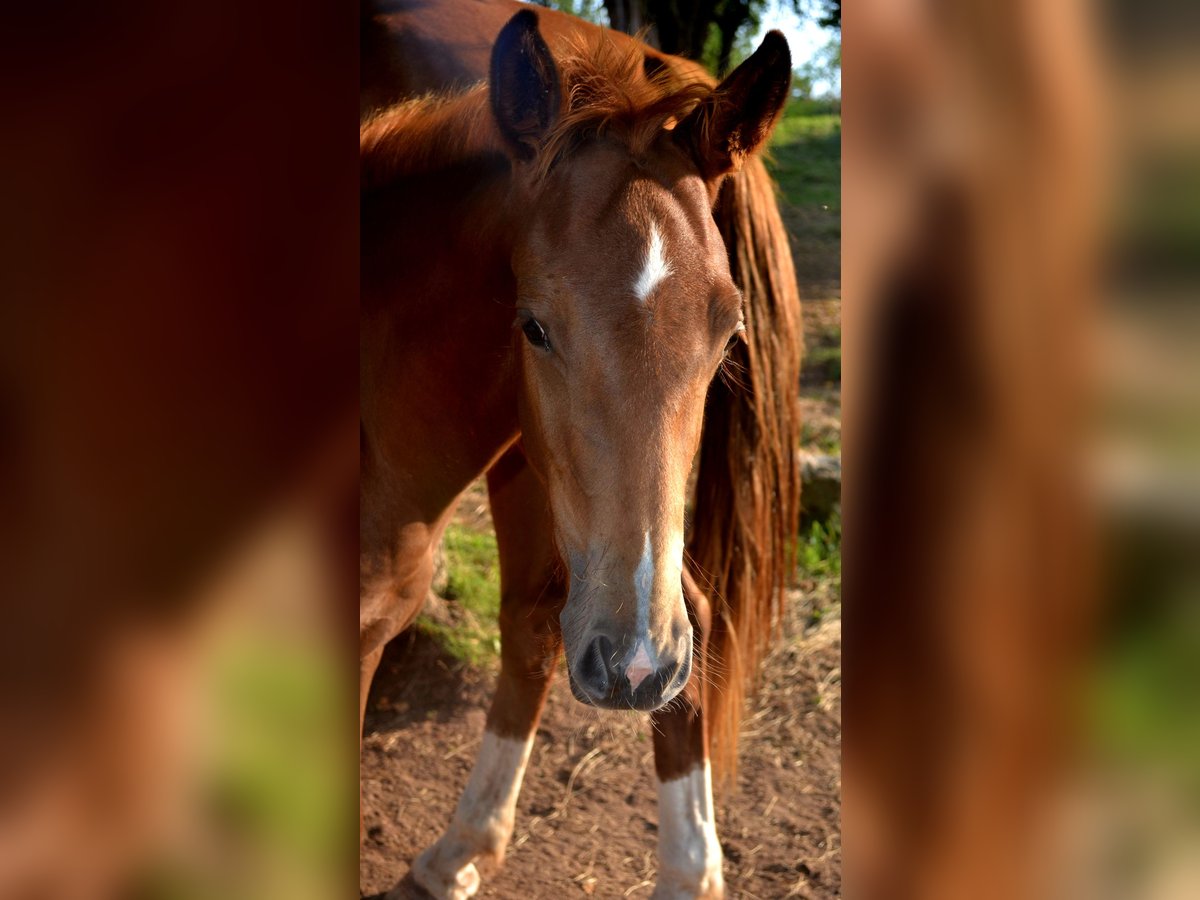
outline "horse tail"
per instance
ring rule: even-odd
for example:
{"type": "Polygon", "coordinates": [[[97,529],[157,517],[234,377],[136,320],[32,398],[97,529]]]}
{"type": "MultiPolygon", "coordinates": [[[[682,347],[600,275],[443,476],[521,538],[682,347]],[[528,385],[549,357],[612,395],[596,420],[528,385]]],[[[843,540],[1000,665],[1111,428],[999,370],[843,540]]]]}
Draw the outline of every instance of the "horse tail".
{"type": "Polygon", "coordinates": [[[744,296],[745,342],[736,345],[723,376],[715,380],[707,396],[693,519],[688,548],[697,583],[708,592],[713,611],[703,701],[709,725],[710,759],[719,781],[735,775],[739,728],[746,695],[756,684],[762,660],[779,629],[785,586],[794,563],[794,540],[798,527],[800,484],[797,453],[800,438],[799,393],[801,345],[800,301],[788,240],[777,205],[775,186],[760,158],[752,158],[722,185],[714,215],[727,247],[732,275],[744,296]]]}

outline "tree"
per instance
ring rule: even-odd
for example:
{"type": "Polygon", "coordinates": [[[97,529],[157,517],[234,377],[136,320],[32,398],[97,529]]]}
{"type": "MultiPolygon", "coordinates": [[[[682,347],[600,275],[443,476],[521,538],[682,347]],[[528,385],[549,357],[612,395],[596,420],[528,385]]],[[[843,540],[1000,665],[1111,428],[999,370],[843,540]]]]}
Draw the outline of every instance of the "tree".
{"type": "Polygon", "coordinates": [[[745,6],[761,0],[663,0],[603,0],[613,28],[633,34],[648,26],[653,26],[645,36],[648,42],[665,52],[701,60],[709,34],[709,27],[728,6],[745,6]]]}
{"type": "Polygon", "coordinates": [[[533,0],[536,4],[570,14],[595,24],[606,25],[611,24],[605,14],[605,3],[601,0],[533,0]]]}
{"type": "MultiPolygon", "coordinates": [[[[738,44],[757,28],[763,13],[771,3],[789,6],[801,17],[814,18],[824,27],[840,30],[841,0],[602,0],[611,27],[633,35],[646,28],[645,39],[658,49],[702,62],[719,74],[727,72],[739,50],[738,44]]],[[[588,0],[575,0],[571,5],[584,5],[588,0]]],[[[552,5],[567,8],[569,1],[552,5]]]]}
{"type": "Polygon", "coordinates": [[[792,84],[794,95],[810,99],[815,96],[815,88],[818,83],[827,83],[835,95],[840,93],[837,86],[840,79],[841,59],[841,41],[839,32],[833,36],[824,47],[816,51],[811,58],[799,65],[794,71],[792,84]]]}
{"type": "MultiPolygon", "coordinates": [[[[607,12],[611,27],[617,30],[630,34],[636,34],[649,24],[646,0],[603,0],[604,7],[607,12]]],[[[658,46],[658,40],[647,34],[647,39],[653,46],[658,46]]]]}
{"type": "Polygon", "coordinates": [[[754,3],[749,0],[725,0],[719,6],[714,24],[719,35],[719,45],[715,69],[718,75],[722,76],[729,71],[733,52],[739,31],[747,24],[757,24],[762,3],[754,3]]]}

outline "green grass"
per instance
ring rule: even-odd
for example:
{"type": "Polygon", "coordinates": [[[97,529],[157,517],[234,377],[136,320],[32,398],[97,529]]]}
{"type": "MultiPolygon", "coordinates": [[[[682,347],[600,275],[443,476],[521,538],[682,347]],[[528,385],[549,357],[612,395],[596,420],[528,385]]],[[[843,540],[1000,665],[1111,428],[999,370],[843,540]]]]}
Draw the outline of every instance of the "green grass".
{"type": "Polygon", "coordinates": [[[840,512],[836,506],[827,522],[811,521],[798,537],[796,547],[797,575],[801,581],[812,580],[805,590],[807,600],[811,602],[811,608],[808,614],[808,626],[815,626],[833,609],[839,605],[841,569],[841,525],[840,512]]]}
{"type": "Polygon", "coordinates": [[[838,456],[841,452],[841,444],[840,431],[818,427],[806,419],[801,424],[801,445],[807,448],[815,447],[822,453],[838,456]]]}
{"type": "Polygon", "coordinates": [[[834,382],[841,383],[841,345],[837,345],[821,345],[810,349],[805,353],[804,364],[805,370],[825,383],[834,382]]]}
{"type": "Polygon", "coordinates": [[[786,107],[784,116],[777,125],[768,149],[767,164],[780,189],[782,217],[790,235],[792,254],[802,295],[811,298],[828,295],[840,287],[841,197],[841,114],[829,106],[794,100],[786,107]]]}
{"type": "Polygon", "coordinates": [[[1111,761],[1134,771],[1155,772],[1171,781],[1194,810],[1200,809],[1200,591],[1200,579],[1192,563],[1170,553],[1151,553],[1148,558],[1160,571],[1123,581],[1107,642],[1102,648],[1088,699],[1090,726],[1099,746],[1111,761]]]}
{"type": "MultiPolygon", "coordinates": [[[[841,117],[834,113],[804,114],[803,108],[789,109],[777,126],[771,140],[769,166],[782,191],[785,202],[796,208],[840,213],[841,179],[841,117]]],[[[836,232],[840,236],[840,221],[836,232]]]]}
{"type": "Polygon", "coordinates": [[[463,663],[477,666],[487,664],[499,655],[498,619],[500,604],[500,574],[496,539],[492,532],[478,532],[453,524],[448,527],[443,544],[447,574],[446,599],[457,605],[462,620],[450,626],[422,616],[418,621],[418,627],[436,640],[449,655],[463,663]]]}
{"type": "Polygon", "coordinates": [[[835,511],[826,522],[812,521],[807,530],[800,535],[797,548],[797,564],[802,576],[820,579],[840,579],[841,571],[841,526],[840,513],[835,511]]]}

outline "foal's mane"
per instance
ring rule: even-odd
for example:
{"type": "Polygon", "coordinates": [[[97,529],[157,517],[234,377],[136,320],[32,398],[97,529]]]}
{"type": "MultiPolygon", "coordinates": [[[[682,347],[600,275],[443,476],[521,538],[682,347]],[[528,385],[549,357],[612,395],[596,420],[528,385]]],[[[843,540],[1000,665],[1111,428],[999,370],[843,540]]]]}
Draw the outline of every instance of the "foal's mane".
{"type": "MultiPolygon", "coordinates": [[[[606,136],[622,143],[635,159],[642,157],[663,130],[675,127],[711,90],[711,85],[702,74],[684,75],[675,67],[664,65],[635,45],[621,49],[605,34],[572,36],[555,58],[562,87],[563,105],[530,169],[535,182],[542,182],[551,170],[584,143],[606,136]]],[[[506,147],[491,111],[487,82],[480,82],[458,92],[426,95],[391,106],[360,126],[361,185],[365,189],[382,188],[404,177],[431,173],[491,155],[507,155],[506,147]]]]}

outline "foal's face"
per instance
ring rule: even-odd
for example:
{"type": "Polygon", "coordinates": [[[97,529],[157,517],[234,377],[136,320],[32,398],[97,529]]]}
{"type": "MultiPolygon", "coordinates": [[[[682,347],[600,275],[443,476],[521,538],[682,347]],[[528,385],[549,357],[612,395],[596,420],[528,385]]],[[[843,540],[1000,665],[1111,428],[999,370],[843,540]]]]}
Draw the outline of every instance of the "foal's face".
{"type": "Polygon", "coordinates": [[[516,329],[522,375],[520,414],[526,453],[547,484],[560,549],[570,572],[570,592],[561,620],[572,687],[578,699],[601,706],[652,710],[673,698],[687,681],[691,668],[692,632],[682,594],[685,496],[689,472],[698,446],[707,389],[741,327],[741,298],[730,277],[725,247],[714,223],[707,185],[667,138],[637,165],[619,144],[599,142],[582,149],[548,177],[513,258],[518,284],[516,329]]]}
{"type": "MultiPolygon", "coordinates": [[[[533,198],[514,252],[521,378],[520,413],[525,452],[547,484],[560,550],[570,571],[570,591],[561,621],[573,691],[580,700],[603,706],[653,710],[682,690],[691,671],[692,635],[682,591],[685,487],[698,444],[707,388],[741,324],[740,297],[730,277],[725,248],[711,215],[711,191],[767,138],[787,96],[792,64],[785,39],[770,31],[759,48],[636,160],[610,137],[576,148],[552,170],[533,198]]],[[[589,97],[585,76],[567,93],[533,11],[524,8],[498,34],[491,61],[488,90],[496,126],[512,160],[517,180],[527,185],[564,109],[589,97]]]]}

